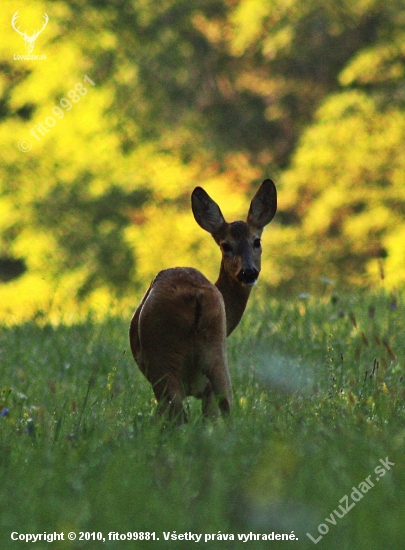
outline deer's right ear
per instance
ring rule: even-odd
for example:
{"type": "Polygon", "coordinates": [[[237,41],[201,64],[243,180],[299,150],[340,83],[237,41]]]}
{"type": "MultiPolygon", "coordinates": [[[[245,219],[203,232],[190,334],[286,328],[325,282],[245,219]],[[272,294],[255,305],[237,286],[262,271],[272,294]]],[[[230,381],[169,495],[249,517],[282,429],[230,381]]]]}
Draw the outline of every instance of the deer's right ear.
{"type": "Polygon", "coordinates": [[[196,221],[202,228],[213,235],[219,231],[223,227],[226,222],[218,206],[201,187],[196,187],[193,192],[191,198],[192,210],[196,221]]]}

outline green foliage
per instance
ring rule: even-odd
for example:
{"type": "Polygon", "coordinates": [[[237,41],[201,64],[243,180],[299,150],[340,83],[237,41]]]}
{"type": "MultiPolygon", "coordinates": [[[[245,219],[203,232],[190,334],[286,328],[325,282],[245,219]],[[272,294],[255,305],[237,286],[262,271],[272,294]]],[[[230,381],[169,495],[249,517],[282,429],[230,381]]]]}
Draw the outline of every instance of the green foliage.
{"type": "MultiPolygon", "coordinates": [[[[3,506],[0,522],[1,547],[10,547],[10,532],[30,533],[70,531],[107,532],[155,531],[161,540],[141,547],[176,548],[179,542],[163,541],[163,531],[206,533],[264,533],[293,531],[299,540],[282,544],[288,548],[313,548],[307,532],[317,537],[317,526],[339,506],[339,500],[368,476],[375,480],[374,468],[386,457],[396,465],[336,524],[322,540],[323,548],[400,548],[403,539],[404,457],[404,303],[401,297],[381,293],[362,296],[350,295],[334,296],[332,300],[263,301],[260,297],[252,304],[237,331],[229,340],[229,358],[235,398],[234,412],[228,422],[202,423],[199,402],[190,400],[191,422],[184,427],[164,430],[154,416],[156,407],[150,387],[136,367],[128,351],[127,320],[109,318],[100,324],[91,319],[71,327],[28,324],[0,330],[2,393],[0,399],[1,498],[3,506]]],[[[114,548],[125,543],[74,542],[69,547],[114,548]]],[[[212,548],[239,548],[240,542],[211,541],[212,548]]],[[[255,542],[255,548],[268,548],[269,541],[255,542]]],[[[64,548],[66,543],[53,542],[54,548],[64,548]]],[[[12,542],[17,549],[27,543],[12,542]]]]}

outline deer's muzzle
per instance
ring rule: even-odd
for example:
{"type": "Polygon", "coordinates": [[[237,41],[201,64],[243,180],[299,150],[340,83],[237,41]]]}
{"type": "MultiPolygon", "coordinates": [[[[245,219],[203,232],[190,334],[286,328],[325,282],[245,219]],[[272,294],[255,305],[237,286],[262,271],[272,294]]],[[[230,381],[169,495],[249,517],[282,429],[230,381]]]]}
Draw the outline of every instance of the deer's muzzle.
{"type": "Polygon", "coordinates": [[[245,269],[240,270],[240,271],[237,276],[238,281],[245,285],[250,286],[254,285],[257,281],[259,274],[258,270],[253,267],[245,269]]]}

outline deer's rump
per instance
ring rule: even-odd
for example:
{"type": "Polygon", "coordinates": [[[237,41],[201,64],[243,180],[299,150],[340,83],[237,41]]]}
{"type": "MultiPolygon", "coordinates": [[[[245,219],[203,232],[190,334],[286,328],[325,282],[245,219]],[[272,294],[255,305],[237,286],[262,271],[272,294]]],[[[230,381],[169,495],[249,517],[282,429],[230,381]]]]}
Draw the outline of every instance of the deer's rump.
{"type": "Polygon", "coordinates": [[[136,360],[142,372],[154,386],[163,380],[165,385],[172,379],[180,380],[185,394],[200,397],[205,390],[210,371],[215,368],[219,358],[226,363],[226,322],[224,302],[221,293],[207,278],[194,268],[172,268],[160,272],[152,283],[146,296],[140,307],[138,327],[139,348],[136,360]]]}

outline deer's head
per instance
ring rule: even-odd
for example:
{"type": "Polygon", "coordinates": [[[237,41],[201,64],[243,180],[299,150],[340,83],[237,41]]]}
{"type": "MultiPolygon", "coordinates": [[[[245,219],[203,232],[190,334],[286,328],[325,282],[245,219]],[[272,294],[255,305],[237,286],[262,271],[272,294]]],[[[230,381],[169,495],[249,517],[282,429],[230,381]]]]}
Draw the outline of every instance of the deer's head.
{"type": "Polygon", "coordinates": [[[263,229],[273,218],[277,209],[277,195],[275,186],[271,179],[267,179],[263,183],[252,200],[246,221],[237,221],[230,223],[226,222],[219,207],[202,188],[198,187],[192,193],[192,208],[195,219],[200,226],[211,234],[216,242],[220,247],[222,255],[222,268],[230,280],[247,287],[253,286],[257,281],[261,267],[261,237],[263,229]]]}

